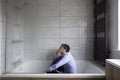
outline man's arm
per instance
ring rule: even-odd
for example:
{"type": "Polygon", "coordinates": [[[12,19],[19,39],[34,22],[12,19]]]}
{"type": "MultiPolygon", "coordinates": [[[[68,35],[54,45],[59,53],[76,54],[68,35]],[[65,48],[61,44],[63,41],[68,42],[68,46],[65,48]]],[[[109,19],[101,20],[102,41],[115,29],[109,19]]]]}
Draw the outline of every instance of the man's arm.
{"type": "Polygon", "coordinates": [[[62,56],[55,56],[52,61],[52,62],[51,66],[52,65],[56,63],[61,60],[62,56]]]}
{"type": "Polygon", "coordinates": [[[57,63],[50,66],[47,71],[52,71],[60,67],[61,66],[62,66],[68,62],[70,61],[70,59],[68,55],[64,55],[64,57],[58,62],[57,63]]]}

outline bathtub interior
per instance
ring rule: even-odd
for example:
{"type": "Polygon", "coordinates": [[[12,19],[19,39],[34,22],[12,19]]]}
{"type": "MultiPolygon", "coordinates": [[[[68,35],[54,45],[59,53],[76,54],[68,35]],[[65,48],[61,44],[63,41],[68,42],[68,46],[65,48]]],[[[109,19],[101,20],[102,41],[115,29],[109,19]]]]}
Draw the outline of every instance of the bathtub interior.
{"type": "MultiPolygon", "coordinates": [[[[11,74],[15,73],[20,74],[18,73],[23,73],[24,75],[24,73],[28,74],[26,73],[35,74],[41,74],[45,73],[45,71],[49,65],[50,65],[51,61],[45,61],[47,62],[39,61],[27,61],[21,64],[21,65],[17,67],[13,70],[9,72],[6,73],[13,73],[11,74]]],[[[105,71],[101,70],[100,66],[98,66],[94,63],[91,61],[76,61],[77,65],[77,74],[104,74],[104,72],[105,71]]]]}

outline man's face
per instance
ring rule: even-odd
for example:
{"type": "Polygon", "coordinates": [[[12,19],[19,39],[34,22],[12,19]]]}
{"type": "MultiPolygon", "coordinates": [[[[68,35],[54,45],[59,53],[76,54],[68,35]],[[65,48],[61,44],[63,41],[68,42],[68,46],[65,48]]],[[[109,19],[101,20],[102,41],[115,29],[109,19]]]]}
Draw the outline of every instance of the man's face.
{"type": "Polygon", "coordinates": [[[61,45],[59,49],[59,51],[62,55],[65,51],[65,50],[62,45],[61,45]]]}

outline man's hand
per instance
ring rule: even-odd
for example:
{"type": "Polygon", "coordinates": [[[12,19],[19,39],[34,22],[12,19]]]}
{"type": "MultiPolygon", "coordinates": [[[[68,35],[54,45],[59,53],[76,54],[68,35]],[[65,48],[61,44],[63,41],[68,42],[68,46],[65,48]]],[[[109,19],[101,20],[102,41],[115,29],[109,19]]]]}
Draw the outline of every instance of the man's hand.
{"type": "Polygon", "coordinates": [[[56,55],[60,53],[60,49],[59,48],[56,52],[56,55]]]}
{"type": "Polygon", "coordinates": [[[61,45],[57,51],[56,50],[56,55],[59,54],[63,53],[62,52],[62,47],[61,45]]]}
{"type": "Polygon", "coordinates": [[[52,68],[50,67],[48,68],[47,68],[46,72],[51,72],[52,70],[52,68]]]}

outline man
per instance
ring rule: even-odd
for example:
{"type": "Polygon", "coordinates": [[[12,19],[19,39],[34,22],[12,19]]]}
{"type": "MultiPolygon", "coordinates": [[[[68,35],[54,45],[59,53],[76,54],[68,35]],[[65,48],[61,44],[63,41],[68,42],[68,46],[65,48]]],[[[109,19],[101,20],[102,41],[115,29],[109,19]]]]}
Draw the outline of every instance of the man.
{"type": "Polygon", "coordinates": [[[53,63],[51,65],[47,70],[47,73],[76,73],[77,71],[76,63],[73,57],[70,52],[70,48],[69,45],[65,44],[61,44],[60,48],[56,51],[56,55],[61,54],[61,55],[56,57],[53,59],[53,63]]]}

